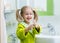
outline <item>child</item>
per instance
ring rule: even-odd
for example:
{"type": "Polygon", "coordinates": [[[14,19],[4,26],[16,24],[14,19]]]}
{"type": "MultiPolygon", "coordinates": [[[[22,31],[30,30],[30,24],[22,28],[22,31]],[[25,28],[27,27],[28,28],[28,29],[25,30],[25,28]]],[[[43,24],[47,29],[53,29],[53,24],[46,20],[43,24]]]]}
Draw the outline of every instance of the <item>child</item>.
{"type": "Polygon", "coordinates": [[[38,20],[38,16],[34,10],[28,6],[26,6],[22,7],[22,8],[17,10],[16,13],[16,18],[18,22],[18,26],[16,32],[17,37],[21,40],[21,43],[35,43],[35,34],[36,34],[40,33],[41,29],[39,25],[36,24],[37,20],[38,20]],[[31,24],[31,22],[32,22],[32,23],[31,24]]]}

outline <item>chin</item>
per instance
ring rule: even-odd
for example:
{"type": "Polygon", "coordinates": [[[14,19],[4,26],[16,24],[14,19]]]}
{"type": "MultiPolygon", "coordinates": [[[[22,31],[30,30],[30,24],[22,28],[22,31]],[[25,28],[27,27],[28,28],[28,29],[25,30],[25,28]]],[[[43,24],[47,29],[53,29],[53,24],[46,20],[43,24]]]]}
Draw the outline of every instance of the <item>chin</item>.
{"type": "Polygon", "coordinates": [[[31,21],[26,21],[29,23],[31,21]]]}
{"type": "Polygon", "coordinates": [[[30,21],[26,21],[29,23],[30,23],[30,21]]]}
{"type": "Polygon", "coordinates": [[[32,22],[30,21],[32,20],[27,20],[28,23],[32,22]]]}

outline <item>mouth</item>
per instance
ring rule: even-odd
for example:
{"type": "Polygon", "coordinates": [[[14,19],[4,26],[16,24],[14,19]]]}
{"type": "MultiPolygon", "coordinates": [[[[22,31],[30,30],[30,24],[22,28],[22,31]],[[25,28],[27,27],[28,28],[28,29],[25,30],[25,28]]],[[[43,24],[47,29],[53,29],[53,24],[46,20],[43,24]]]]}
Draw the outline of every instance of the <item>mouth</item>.
{"type": "Polygon", "coordinates": [[[27,20],[30,20],[30,18],[27,18],[27,20]]]}
{"type": "Polygon", "coordinates": [[[31,20],[31,18],[27,18],[27,20],[31,20]]]}

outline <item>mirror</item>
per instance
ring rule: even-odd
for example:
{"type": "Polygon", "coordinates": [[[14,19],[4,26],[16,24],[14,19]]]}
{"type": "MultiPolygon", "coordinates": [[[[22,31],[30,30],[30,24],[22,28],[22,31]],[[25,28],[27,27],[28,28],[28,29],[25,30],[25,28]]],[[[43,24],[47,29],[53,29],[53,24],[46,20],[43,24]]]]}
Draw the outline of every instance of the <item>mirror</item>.
{"type": "Polygon", "coordinates": [[[15,16],[16,12],[16,9],[20,9],[22,6],[27,5],[31,6],[32,8],[36,10],[39,16],[52,16],[53,14],[53,0],[4,0],[4,14],[6,22],[6,26],[7,34],[7,39],[8,43],[20,43],[17,38],[15,33],[16,31],[17,23],[16,18],[16,14],[15,16]]]}

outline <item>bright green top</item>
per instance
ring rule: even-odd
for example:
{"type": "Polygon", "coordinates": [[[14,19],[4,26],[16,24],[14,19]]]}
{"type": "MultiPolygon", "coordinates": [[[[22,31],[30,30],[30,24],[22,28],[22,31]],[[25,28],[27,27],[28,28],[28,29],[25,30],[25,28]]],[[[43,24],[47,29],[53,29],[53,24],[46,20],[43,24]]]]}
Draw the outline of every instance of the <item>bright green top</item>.
{"type": "Polygon", "coordinates": [[[21,23],[18,23],[18,26],[16,32],[17,37],[19,38],[21,42],[19,43],[35,43],[35,34],[41,33],[40,32],[41,30],[41,26],[38,31],[34,26],[33,30],[29,30],[26,34],[24,30],[26,29],[24,28],[27,27],[27,24],[23,22],[19,22],[21,23]]]}

